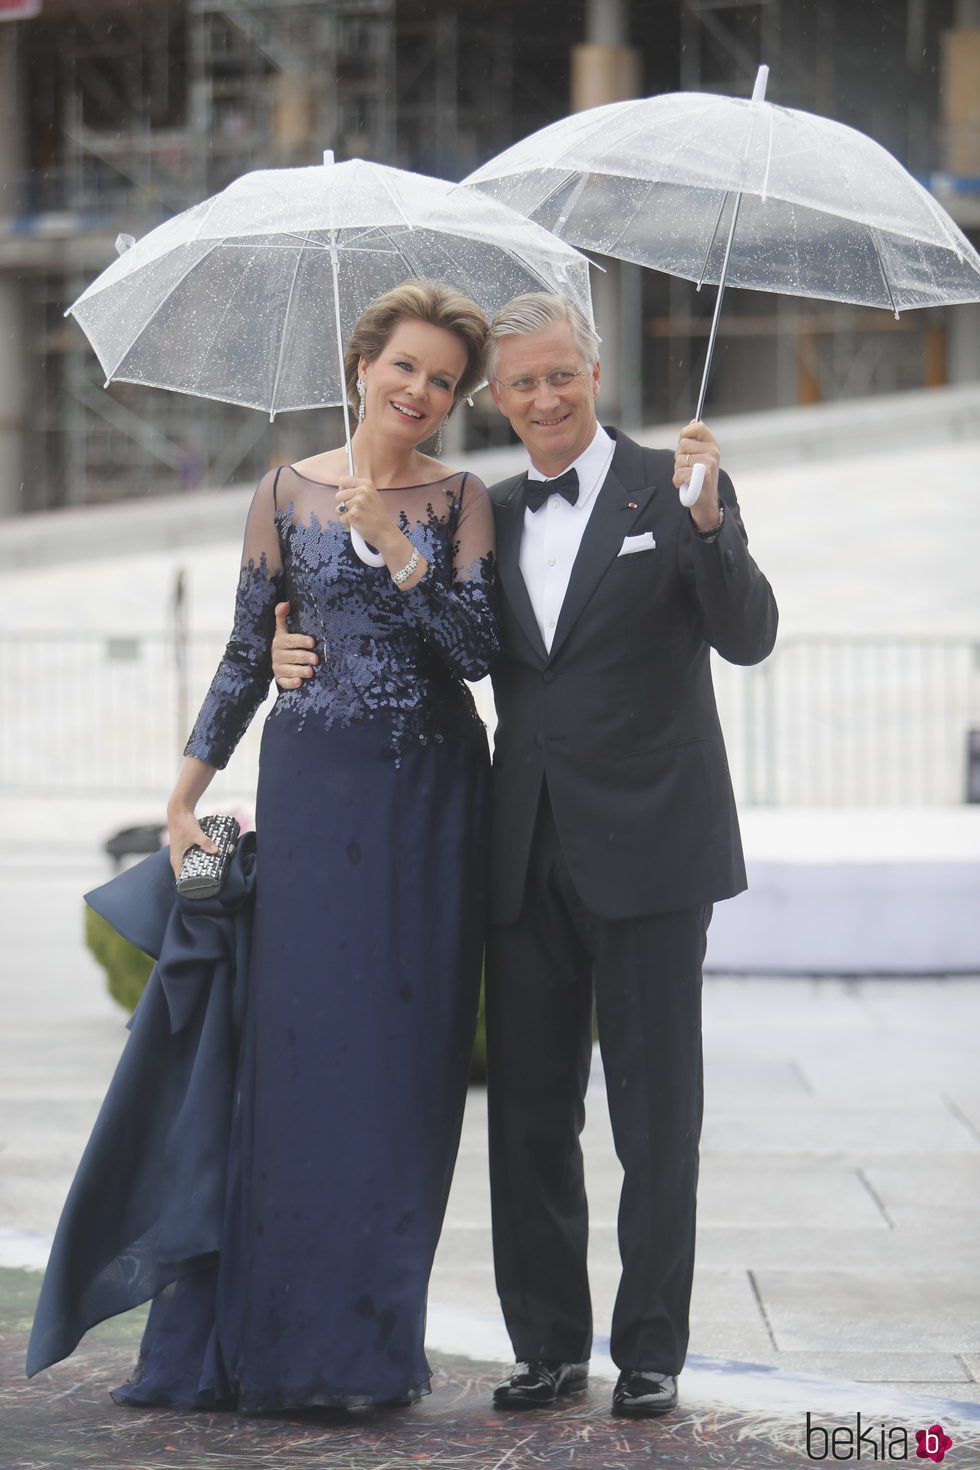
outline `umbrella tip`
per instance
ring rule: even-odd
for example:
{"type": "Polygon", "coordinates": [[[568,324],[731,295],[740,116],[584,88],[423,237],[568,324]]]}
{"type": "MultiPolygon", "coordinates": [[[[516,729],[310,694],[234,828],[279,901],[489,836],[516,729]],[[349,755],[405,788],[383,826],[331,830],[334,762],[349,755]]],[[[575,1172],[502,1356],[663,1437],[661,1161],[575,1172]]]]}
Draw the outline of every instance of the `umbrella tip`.
{"type": "Polygon", "coordinates": [[[125,233],[121,233],[116,236],[115,247],[119,255],[123,254],[134,246],[136,242],[132,235],[125,233]]]}
{"type": "Polygon", "coordinates": [[[769,67],[764,64],[759,66],[753,89],[751,101],[761,101],[765,99],[766,92],[769,73],[769,67]]]}
{"type": "Polygon", "coordinates": [[[326,149],[323,153],[323,165],[326,167],[333,165],[335,161],[334,158],[334,151],[331,149],[326,149]]]}

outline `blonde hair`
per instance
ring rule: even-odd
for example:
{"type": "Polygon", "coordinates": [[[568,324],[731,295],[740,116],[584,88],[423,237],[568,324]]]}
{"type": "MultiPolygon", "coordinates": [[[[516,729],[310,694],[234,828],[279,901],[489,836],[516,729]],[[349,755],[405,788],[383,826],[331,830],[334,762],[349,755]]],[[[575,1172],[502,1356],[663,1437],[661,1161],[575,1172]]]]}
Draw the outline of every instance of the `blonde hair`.
{"type": "Polygon", "coordinates": [[[369,363],[376,360],[401,320],[416,320],[438,327],[454,335],[466,350],[466,364],[454,391],[453,407],[476,388],[484,379],[484,355],[488,324],[480,308],[470,299],[454,288],[438,281],[416,280],[404,283],[379,297],[367,307],[358,320],[346,347],[344,363],[349,399],[355,404],[359,361],[362,357],[369,363]]]}
{"type": "Polygon", "coordinates": [[[571,328],[574,339],[589,367],[593,367],[598,358],[600,339],[580,307],[568,297],[542,292],[521,295],[508,302],[494,317],[489,327],[486,345],[486,369],[489,377],[495,376],[498,343],[507,336],[528,334],[546,329],[560,322],[567,322],[571,328]]]}

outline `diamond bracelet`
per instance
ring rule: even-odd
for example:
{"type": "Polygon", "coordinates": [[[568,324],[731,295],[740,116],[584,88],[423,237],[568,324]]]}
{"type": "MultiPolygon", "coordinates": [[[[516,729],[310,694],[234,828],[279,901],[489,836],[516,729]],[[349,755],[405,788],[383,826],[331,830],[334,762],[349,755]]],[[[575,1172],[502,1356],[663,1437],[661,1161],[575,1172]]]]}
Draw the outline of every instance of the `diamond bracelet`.
{"type": "Polygon", "coordinates": [[[420,556],[417,549],[413,549],[412,554],[408,562],[399,570],[392,573],[393,581],[399,586],[405,582],[412,574],[416,569],[420,561],[420,556]]]}

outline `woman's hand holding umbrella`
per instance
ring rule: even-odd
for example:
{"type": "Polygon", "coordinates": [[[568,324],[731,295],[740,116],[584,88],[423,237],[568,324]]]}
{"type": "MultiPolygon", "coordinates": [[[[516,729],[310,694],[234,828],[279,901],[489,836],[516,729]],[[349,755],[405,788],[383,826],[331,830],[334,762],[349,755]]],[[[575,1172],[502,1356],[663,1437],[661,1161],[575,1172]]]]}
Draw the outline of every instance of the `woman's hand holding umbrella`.
{"type": "Polygon", "coordinates": [[[395,531],[401,536],[386,510],[381,496],[372,480],[366,476],[354,473],[338,479],[336,498],[337,510],[340,520],[349,528],[353,526],[374,546],[380,550],[387,532],[395,531]]]}
{"type": "MultiPolygon", "coordinates": [[[[370,548],[375,548],[393,575],[407,567],[416,551],[413,545],[392,520],[373,481],[365,477],[354,474],[339,478],[336,498],[339,520],[353,532],[357,531],[370,548]]],[[[426,569],[427,563],[422,557],[416,557],[416,563],[412,570],[399,584],[404,589],[414,586],[426,569]]]]}

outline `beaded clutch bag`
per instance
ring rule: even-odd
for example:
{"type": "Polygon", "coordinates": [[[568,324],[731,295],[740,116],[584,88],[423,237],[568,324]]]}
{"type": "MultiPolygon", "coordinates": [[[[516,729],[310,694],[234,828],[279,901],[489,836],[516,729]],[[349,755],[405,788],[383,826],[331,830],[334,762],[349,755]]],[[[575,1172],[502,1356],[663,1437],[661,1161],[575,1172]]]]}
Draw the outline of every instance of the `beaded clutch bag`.
{"type": "Polygon", "coordinates": [[[177,890],[183,897],[195,899],[212,898],[219,893],[240,832],[239,822],[231,815],[211,815],[201,818],[200,825],[203,831],[221,850],[216,854],[207,853],[198,845],[189,848],[183,857],[177,882],[177,890]]]}

